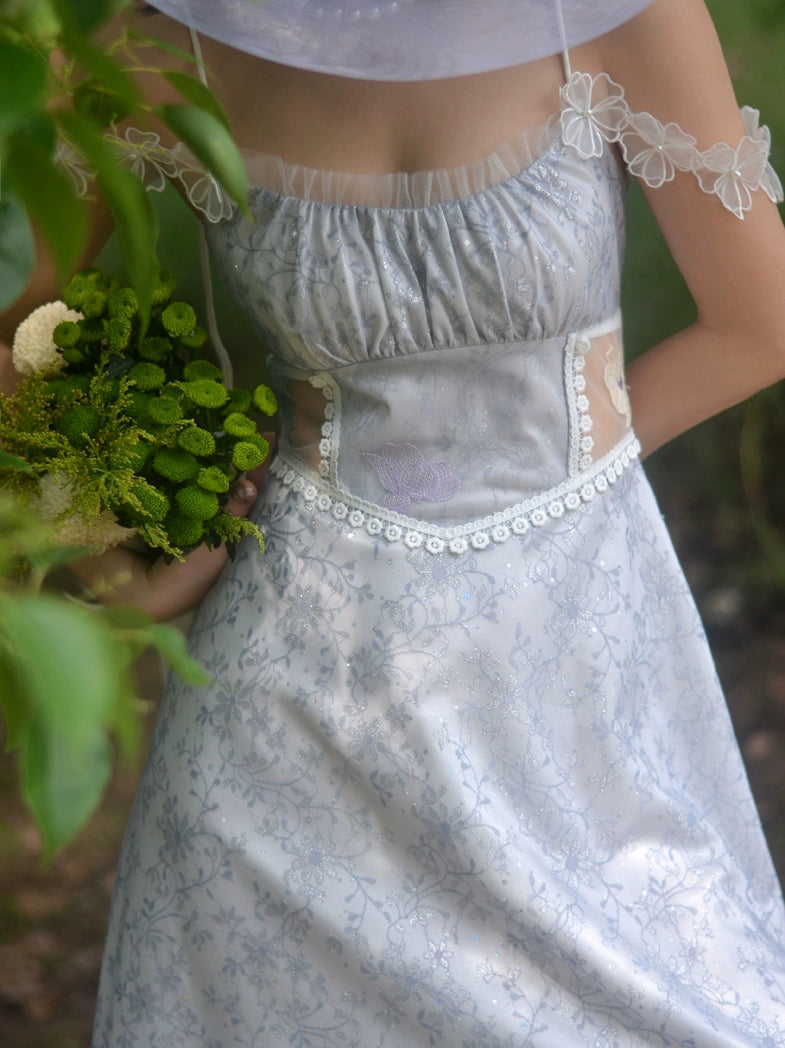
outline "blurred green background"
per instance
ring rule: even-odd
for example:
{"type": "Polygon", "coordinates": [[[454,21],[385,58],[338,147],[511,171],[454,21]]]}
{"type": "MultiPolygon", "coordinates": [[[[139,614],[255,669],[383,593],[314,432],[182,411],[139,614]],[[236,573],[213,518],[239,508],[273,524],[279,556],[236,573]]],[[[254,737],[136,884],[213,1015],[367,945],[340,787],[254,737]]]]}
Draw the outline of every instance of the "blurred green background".
{"type": "MultiPolygon", "coordinates": [[[[681,555],[700,557],[704,564],[693,582],[699,590],[713,585],[740,586],[766,603],[785,591],[785,483],[782,466],[785,449],[785,391],[780,385],[702,425],[654,454],[646,465],[681,555]]],[[[769,125],[773,138],[772,163],[782,178],[785,174],[785,0],[707,0],[724,48],[739,102],[760,109],[762,122],[769,125]]],[[[629,359],[692,320],[695,312],[689,295],[637,186],[630,193],[628,252],[624,283],[625,340],[629,359]]]]}

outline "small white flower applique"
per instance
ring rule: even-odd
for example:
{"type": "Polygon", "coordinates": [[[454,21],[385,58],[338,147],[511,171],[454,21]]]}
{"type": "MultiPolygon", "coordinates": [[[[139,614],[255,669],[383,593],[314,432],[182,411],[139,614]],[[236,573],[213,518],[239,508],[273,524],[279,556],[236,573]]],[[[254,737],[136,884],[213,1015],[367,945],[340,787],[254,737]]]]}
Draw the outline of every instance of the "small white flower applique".
{"type": "Polygon", "coordinates": [[[562,106],[560,121],[563,141],[586,159],[602,155],[607,142],[616,140],[626,121],[628,110],[621,89],[605,73],[593,78],[587,73],[574,73],[561,90],[562,106]]]}
{"type": "Polygon", "coordinates": [[[768,127],[759,126],[759,113],[750,107],[744,107],[741,112],[747,134],[736,148],[720,142],[703,152],[698,149],[696,139],[674,122],[664,124],[648,112],[634,113],[626,101],[623,88],[604,73],[596,77],[575,72],[561,90],[560,130],[564,143],[577,151],[584,159],[600,156],[608,143],[619,143],[629,172],[654,189],[674,179],[678,171],[693,173],[704,191],[717,195],[724,206],[740,219],[752,207],[753,194],[761,187],[774,202],[783,200],[783,186],[769,162],[771,139],[768,127]]]}

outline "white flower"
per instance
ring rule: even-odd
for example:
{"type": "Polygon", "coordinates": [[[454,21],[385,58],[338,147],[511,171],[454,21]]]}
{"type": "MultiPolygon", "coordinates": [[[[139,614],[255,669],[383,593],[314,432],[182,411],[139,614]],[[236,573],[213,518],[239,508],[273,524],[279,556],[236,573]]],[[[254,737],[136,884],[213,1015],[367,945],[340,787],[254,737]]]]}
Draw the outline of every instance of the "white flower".
{"type": "Polygon", "coordinates": [[[563,106],[560,120],[563,141],[576,150],[585,159],[602,155],[607,142],[615,141],[628,116],[628,107],[625,101],[622,88],[604,74],[594,78],[585,73],[575,73],[561,90],[563,106]]]}
{"type": "Polygon", "coordinates": [[[696,147],[696,138],[685,133],[677,124],[671,122],[664,124],[646,111],[631,118],[630,130],[621,136],[620,142],[630,173],[652,188],[657,188],[674,179],[677,171],[690,171],[696,167],[700,155],[696,147]]]}
{"type": "Polygon", "coordinates": [[[64,364],[63,358],[52,341],[52,333],[59,323],[66,321],[77,321],[83,316],[79,313],[71,310],[61,301],[55,301],[39,307],[20,323],[15,333],[12,354],[14,368],[22,375],[31,375],[40,372],[60,371],[64,364]]]}
{"type": "Polygon", "coordinates": [[[134,174],[150,191],[161,192],[166,188],[167,179],[176,177],[178,170],[171,151],[162,145],[159,135],[154,132],[146,132],[133,128],[128,128],[123,139],[116,136],[106,136],[118,152],[120,163],[134,174]]]}
{"type": "Polygon", "coordinates": [[[31,508],[47,523],[52,525],[53,539],[67,546],[82,547],[97,551],[113,547],[131,538],[136,531],[121,526],[111,510],[105,510],[98,515],[87,517],[78,511],[70,512],[74,495],[72,483],[60,474],[48,473],[41,478],[39,496],[31,502],[31,508]]]}
{"type": "Polygon", "coordinates": [[[762,186],[767,171],[768,147],[765,140],[744,136],[736,150],[721,142],[702,154],[702,165],[697,174],[702,188],[707,192],[715,192],[724,205],[740,219],[752,207],[752,193],[762,186]]]}

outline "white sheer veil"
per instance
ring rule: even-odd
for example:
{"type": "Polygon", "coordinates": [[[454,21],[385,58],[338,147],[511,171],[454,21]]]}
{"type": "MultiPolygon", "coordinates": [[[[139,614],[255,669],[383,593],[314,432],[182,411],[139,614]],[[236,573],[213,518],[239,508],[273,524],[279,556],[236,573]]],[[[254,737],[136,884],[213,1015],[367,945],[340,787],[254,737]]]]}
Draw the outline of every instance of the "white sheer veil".
{"type": "Polygon", "coordinates": [[[537,59],[583,43],[613,29],[645,9],[653,0],[153,0],[152,6],[204,34],[239,49],[273,61],[315,71],[372,80],[425,80],[484,72],[537,59]]]}

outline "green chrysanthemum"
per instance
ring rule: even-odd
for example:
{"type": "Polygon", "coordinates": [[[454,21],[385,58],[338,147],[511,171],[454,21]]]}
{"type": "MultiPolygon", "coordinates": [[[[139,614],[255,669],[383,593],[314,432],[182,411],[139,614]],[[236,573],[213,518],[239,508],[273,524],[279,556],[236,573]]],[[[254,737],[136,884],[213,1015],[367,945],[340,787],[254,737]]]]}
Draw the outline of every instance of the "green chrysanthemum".
{"type": "Polygon", "coordinates": [[[179,447],[197,456],[208,456],[214,454],[216,449],[215,439],[210,432],[194,424],[182,430],[177,437],[177,443],[179,447]]]}
{"type": "Polygon", "coordinates": [[[243,414],[247,413],[251,407],[251,394],[248,390],[240,388],[236,388],[229,391],[229,398],[223,409],[227,415],[233,412],[237,412],[243,414]]]}
{"type": "Polygon", "coordinates": [[[67,306],[71,309],[82,311],[82,304],[87,297],[97,290],[101,290],[106,287],[99,269],[93,268],[81,271],[73,276],[64,290],[63,299],[67,306]]]}
{"type": "Polygon", "coordinates": [[[216,466],[209,466],[201,469],[197,475],[196,479],[199,486],[218,494],[227,493],[230,487],[230,479],[220,467],[216,466]]]}
{"type": "Polygon", "coordinates": [[[219,368],[212,363],[202,359],[198,359],[190,362],[185,366],[183,373],[183,378],[187,381],[192,381],[200,379],[208,379],[222,383],[222,373],[219,368]]]}
{"type": "Polygon", "coordinates": [[[203,524],[201,520],[176,512],[172,512],[165,518],[164,525],[170,542],[173,547],[187,548],[201,542],[203,535],[203,524]]]}
{"type": "Polygon", "coordinates": [[[232,453],[232,461],[239,471],[244,471],[253,469],[262,464],[266,456],[256,444],[245,441],[240,441],[233,446],[232,453]]]}
{"type": "Polygon", "coordinates": [[[82,348],[77,346],[62,350],[63,359],[67,364],[79,366],[90,359],[90,354],[85,352],[82,348]]]}
{"type": "Polygon", "coordinates": [[[126,287],[115,289],[109,297],[107,303],[107,311],[110,318],[122,317],[126,319],[130,320],[137,315],[139,307],[139,300],[134,290],[126,287]]]}
{"type": "Polygon", "coordinates": [[[70,349],[77,345],[81,337],[81,330],[77,322],[73,321],[61,321],[54,329],[52,336],[52,340],[56,346],[62,349],[70,349]]]}
{"type": "Polygon", "coordinates": [[[165,362],[171,354],[173,349],[172,343],[167,339],[160,336],[151,336],[143,339],[140,344],[139,349],[139,356],[143,361],[147,361],[158,364],[165,362]]]}
{"type": "Polygon", "coordinates": [[[102,319],[85,319],[78,322],[80,330],[80,343],[88,345],[93,345],[101,342],[107,335],[107,322],[102,319]]]}
{"type": "Polygon", "coordinates": [[[166,372],[159,366],[150,362],[142,361],[134,365],[128,373],[128,377],[140,391],[147,392],[159,389],[163,385],[166,380],[166,372]]]}
{"type": "Polygon", "coordinates": [[[195,456],[180,448],[164,448],[156,454],[153,460],[153,469],[160,475],[177,483],[188,481],[195,477],[201,467],[195,456]]]}
{"type": "Polygon", "coordinates": [[[196,406],[211,409],[221,408],[228,398],[228,392],[225,387],[218,382],[207,379],[199,379],[184,383],[184,390],[186,395],[196,406]]]}
{"type": "Polygon", "coordinates": [[[167,271],[162,270],[159,274],[152,290],[152,301],[154,306],[161,305],[169,300],[175,289],[177,281],[173,274],[167,271]]]}
{"type": "Polygon", "coordinates": [[[223,422],[223,429],[229,435],[238,438],[244,438],[256,433],[256,426],[253,420],[242,414],[235,412],[226,416],[223,422]]]}
{"type": "Polygon", "coordinates": [[[267,385],[259,385],[253,390],[252,399],[255,407],[261,412],[267,415],[272,415],[277,411],[278,407],[277,399],[275,394],[267,385]]]}
{"type": "Polygon", "coordinates": [[[128,348],[132,333],[132,326],[131,321],[124,317],[116,317],[110,319],[106,325],[106,333],[109,349],[115,353],[121,354],[128,348]]]}
{"type": "Polygon", "coordinates": [[[188,484],[176,491],[175,498],[178,506],[182,514],[200,521],[206,521],[218,513],[220,506],[218,498],[216,494],[201,487],[196,484],[188,484]]]}
{"type": "Polygon", "coordinates": [[[143,515],[149,520],[156,522],[163,521],[170,510],[170,503],[165,494],[144,480],[140,480],[129,489],[141,505],[143,515]]]}
{"type": "Polygon", "coordinates": [[[183,415],[179,402],[172,397],[163,395],[152,399],[147,407],[148,416],[155,423],[159,425],[169,426],[174,424],[182,419],[183,415]]]}
{"type": "Polygon", "coordinates": [[[93,437],[97,434],[100,428],[101,421],[99,413],[89,404],[76,404],[65,412],[55,423],[55,428],[66,437],[71,444],[76,447],[82,447],[93,437]]]}
{"type": "Polygon", "coordinates": [[[86,319],[95,319],[103,317],[106,311],[107,305],[107,298],[103,291],[98,290],[94,290],[83,296],[80,309],[86,319]]]}
{"type": "Polygon", "coordinates": [[[139,426],[143,426],[148,418],[149,406],[154,398],[147,394],[132,388],[128,394],[125,408],[126,412],[139,426]]]}
{"type": "Polygon", "coordinates": [[[188,303],[180,302],[172,302],[164,309],[161,315],[161,322],[169,335],[176,338],[180,338],[192,332],[196,326],[196,315],[193,309],[188,303]]]}
{"type": "Polygon", "coordinates": [[[201,348],[207,342],[207,331],[197,324],[192,331],[179,337],[183,346],[189,349],[196,350],[201,348]]]}
{"type": "Polygon", "coordinates": [[[142,470],[151,455],[152,449],[150,444],[141,440],[130,446],[122,446],[110,449],[109,460],[113,469],[129,469],[136,473],[142,470]]]}

